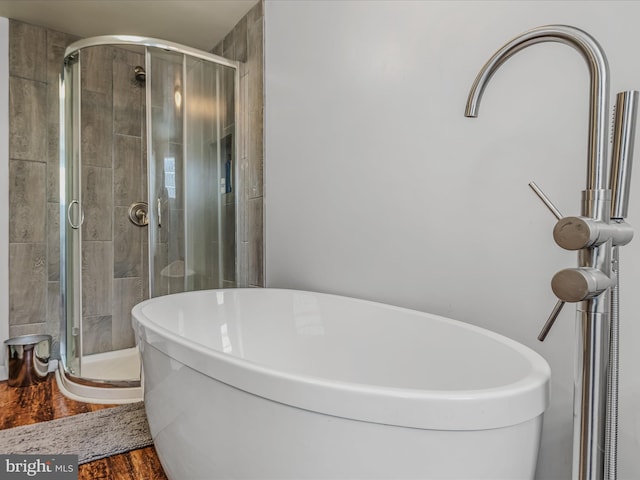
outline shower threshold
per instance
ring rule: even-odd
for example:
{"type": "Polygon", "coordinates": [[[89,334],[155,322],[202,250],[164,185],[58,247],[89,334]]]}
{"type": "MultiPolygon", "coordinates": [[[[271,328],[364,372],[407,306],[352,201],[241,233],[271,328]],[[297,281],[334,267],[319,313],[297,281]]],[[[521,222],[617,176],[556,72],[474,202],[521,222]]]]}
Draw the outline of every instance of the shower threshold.
{"type": "Polygon", "coordinates": [[[140,359],[137,347],[85,356],[82,361],[82,377],[77,377],[65,371],[61,361],[56,372],[56,380],[58,387],[63,395],[77,401],[101,404],[114,404],[133,403],[143,400],[143,391],[140,379],[140,359]]]}

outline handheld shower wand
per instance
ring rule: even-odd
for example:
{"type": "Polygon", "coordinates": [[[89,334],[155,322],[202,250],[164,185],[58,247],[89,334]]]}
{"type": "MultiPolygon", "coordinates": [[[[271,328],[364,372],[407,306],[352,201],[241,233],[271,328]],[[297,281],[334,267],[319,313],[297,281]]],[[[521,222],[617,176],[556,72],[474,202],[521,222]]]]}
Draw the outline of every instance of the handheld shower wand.
{"type": "Polygon", "coordinates": [[[612,192],[611,219],[621,221],[627,217],[630,189],[631,172],[634,147],[636,120],[640,92],[632,90],[618,93],[616,99],[616,104],[610,182],[610,188],[612,192]]]}

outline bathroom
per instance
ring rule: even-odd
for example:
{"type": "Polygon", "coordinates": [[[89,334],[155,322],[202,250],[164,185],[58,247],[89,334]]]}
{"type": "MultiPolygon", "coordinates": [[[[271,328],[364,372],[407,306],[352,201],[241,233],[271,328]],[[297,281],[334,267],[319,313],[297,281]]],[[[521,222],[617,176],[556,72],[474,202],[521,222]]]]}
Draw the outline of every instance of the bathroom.
{"type": "MultiPolygon", "coordinates": [[[[546,414],[537,472],[538,479],[569,478],[571,466],[571,426],[574,331],[574,309],[566,307],[544,344],[535,340],[555,301],[548,282],[555,272],[575,263],[575,254],[558,249],[550,234],[555,221],[526,185],[534,180],[566,216],[579,214],[579,192],[583,189],[588,107],[588,79],[583,59],[564,44],[544,44],[517,55],[493,79],[486,93],[480,117],[473,121],[462,116],[468,89],[479,68],[499,45],[526,29],[550,23],[574,25],[592,34],[607,52],[611,74],[611,93],[640,87],[640,64],[636,59],[640,37],[635,24],[640,15],[640,3],[602,1],[516,2],[281,2],[269,0],[264,5],[265,63],[264,278],[258,268],[250,285],[306,289],[364,298],[439,314],[485,327],[517,340],[541,353],[552,368],[551,402],[546,414]]],[[[634,242],[621,252],[620,479],[640,478],[640,466],[634,457],[640,442],[639,404],[640,382],[633,374],[639,358],[634,341],[640,335],[633,316],[632,292],[640,283],[640,275],[634,267],[640,254],[634,242]]],[[[262,229],[262,170],[256,163],[251,189],[256,208],[252,220],[254,234],[262,229]]],[[[20,310],[39,307],[38,317],[46,311],[45,288],[56,281],[40,269],[37,302],[32,297],[20,310]]],[[[30,248],[44,248],[45,208],[38,210],[37,239],[30,248]]],[[[50,192],[44,171],[37,183],[29,182],[30,191],[50,192]]],[[[638,225],[633,193],[628,223],[638,225]]],[[[255,265],[262,263],[258,241],[247,251],[256,253],[255,265]]],[[[639,179],[635,176],[632,192],[637,192],[639,179]]],[[[6,250],[15,242],[5,239],[6,250]]]]}

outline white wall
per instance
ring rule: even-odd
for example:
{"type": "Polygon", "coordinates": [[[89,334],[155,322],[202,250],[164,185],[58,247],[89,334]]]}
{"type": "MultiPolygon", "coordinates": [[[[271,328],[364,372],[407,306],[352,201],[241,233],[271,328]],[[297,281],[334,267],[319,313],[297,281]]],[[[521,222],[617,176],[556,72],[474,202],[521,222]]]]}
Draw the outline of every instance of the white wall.
{"type": "MultiPolygon", "coordinates": [[[[393,1],[303,2],[267,0],[265,17],[266,77],[266,286],[287,287],[344,294],[432,312],[490,328],[534,348],[548,360],[552,369],[551,407],[547,410],[537,478],[554,480],[570,478],[571,462],[574,307],[565,309],[545,344],[535,339],[555,302],[549,283],[556,271],[576,265],[576,254],[557,248],[550,233],[556,220],[526,186],[536,180],[566,216],[580,214],[580,191],[585,188],[588,105],[588,71],[582,57],[573,48],[557,43],[532,46],[509,60],[489,83],[478,120],[462,117],[468,90],[480,67],[498,47],[522,31],[544,24],[569,24],[586,30],[602,44],[610,62],[612,99],[619,90],[640,88],[640,2],[595,1],[519,2],[393,1]]],[[[621,250],[621,375],[619,479],[640,479],[640,376],[635,373],[640,360],[640,325],[637,319],[637,292],[640,287],[640,238],[621,250]]],[[[633,179],[629,223],[640,226],[640,169],[633,179]]]]}
{"type": "MultiPolygon", "coordinates": [[[[9,321],[8,316],[9,308],[8,257],[8,231],[9,180],[9,127],[8,123],[9,115],[9,23],[8,19],[0,17],[0,196],[0,322],[0,342],[4,342],[9,336],[9,321]]],[[[5,350],[0,357],[0,380],[6,379],[7,375],[5,363],[5,350]]],[[[4,349],[4,344],[0,344],[4,349]]]]}

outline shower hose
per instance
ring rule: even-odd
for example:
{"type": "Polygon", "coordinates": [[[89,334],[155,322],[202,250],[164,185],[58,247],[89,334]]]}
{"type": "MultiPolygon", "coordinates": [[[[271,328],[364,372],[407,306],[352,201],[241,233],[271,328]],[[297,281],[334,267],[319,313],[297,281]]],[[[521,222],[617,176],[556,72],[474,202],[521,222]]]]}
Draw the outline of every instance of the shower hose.
{"type": "Polygon", "coordinates": [[[618,389],[619,345],[619,255],[618,246],[612,247],[612,264],[613,286],[611,289],[610,306],[611,317],[610,322],[610,336],[609,369],[607,375],[607,403],[605,437],[605,448],[604,470],[606,480],[616,480],[617,476],[617,452],[618,430],[618,389]]]}

